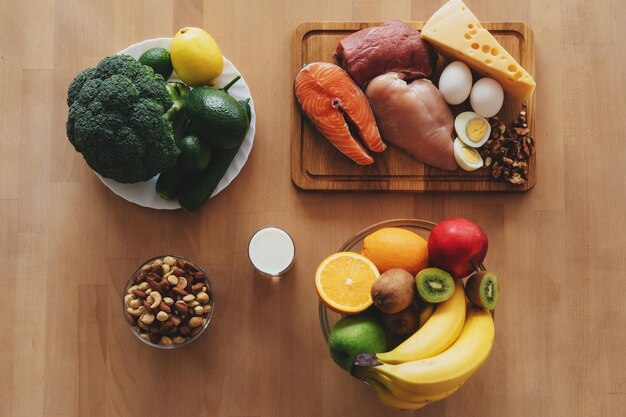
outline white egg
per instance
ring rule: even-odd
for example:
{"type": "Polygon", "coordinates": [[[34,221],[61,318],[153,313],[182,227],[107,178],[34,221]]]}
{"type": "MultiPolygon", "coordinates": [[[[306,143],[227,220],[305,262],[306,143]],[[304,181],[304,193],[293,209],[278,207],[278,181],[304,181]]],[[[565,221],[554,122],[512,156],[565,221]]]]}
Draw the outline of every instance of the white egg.
{"type": "Polygon", "coordinates": [[[491,78],[482,78],[475,83],[471,90],[470,97],[470,103],[473,111],[486,118],[494,117],[500,110],[503,104],[504,98],[504,93],[500,84],[495,80],[491,78]]]}
{"type": "Polygon", "coordinates": [[[448,104],[455,105],[462,103],[469,97],[472,87],[472,75],[468,66],[464,63],[460,61],[454,61],[445,67],[440,77],[438,87],[444,98],[448,104]]]}
{"type": "Polygon", "coordinates": [[[453,145],[454,155],[456,161],[461,168],[466,171],[473,171],[483,166],[483,160],[481,156],[476,149],[466,146],[459,138],[455,138],[453,145]]]}
{"type": "Polygon", "coordinates": [[[476,113],[470,111],[461,113],[455,118],[454,125],[457,136],[464,144],[470,147],[478,148],[485,144],[489,138],[491,133],[491,127],[488,121],[483,117],[476,113]]]}

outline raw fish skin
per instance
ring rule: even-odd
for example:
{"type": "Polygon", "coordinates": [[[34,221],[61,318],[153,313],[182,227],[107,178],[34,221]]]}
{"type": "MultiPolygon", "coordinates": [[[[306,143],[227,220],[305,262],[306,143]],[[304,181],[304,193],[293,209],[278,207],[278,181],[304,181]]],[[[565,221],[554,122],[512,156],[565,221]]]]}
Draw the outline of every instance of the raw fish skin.
{"type": "Polygon", "coordinates": [[[374,160],[365,147],[375,152],[382,152],[386,147],[382,140],[373,114],[367,99],[362,91],[354,82],[345,71],[336,65],[323,62],[314,62],[303,67],[297,75],[294,84],[294,93],[303,111],[309,118],[318,130],[340,151],[360,165],[368,165],[373,164],[374,160]],[[350,122],[358,133],[358,139],[353,136],[346,120],[350,122]],[[359,142],[361,138],[365,146],[359,142]]]}
{"type": "Polygon", "coordinates": [[[454,157],[453,142],[454,119],[452,113],[440,92],[428,79],[413,80],[408,86],[400,74],[392,72],[377,77],[370,82],[365,92],[374,113],[382,138],[387,141],[401,148],[421,162],[443,170],[456,170],[458,165],[454,157]]]}
{"type": "Polygon", "coordinates": [[[437,61],[437,54],[429,44],[421,39],[419,32],[403,22],[397,21],[391,21],[378,26],[368,28],[355,32],[341,40],[336,48],[334,54],[341,66],[345,69],[361,88],[365,87],[369,81],[379,75],[389,72],[398,72],[404,74],[407,81],[422,77],[428,77],[435,68],[437,61]]]}

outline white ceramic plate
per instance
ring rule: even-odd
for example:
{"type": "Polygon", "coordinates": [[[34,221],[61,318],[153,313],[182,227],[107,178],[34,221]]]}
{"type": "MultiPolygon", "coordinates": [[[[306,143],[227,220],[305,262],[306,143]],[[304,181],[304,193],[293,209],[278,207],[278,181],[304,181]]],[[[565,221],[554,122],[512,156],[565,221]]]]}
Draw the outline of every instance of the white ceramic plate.
{"type": "MultiPolygon", "coordinates": [[[[155,191],[157,176],[148,181],[130,184],[124,184],[103,177],[96,173],[102,182],[114,193],[128,201],[146,207],[156,209],[176,209],[181,208],[177,200],[168,201],[161,198],[155,191]]],[[[211,197],[216,195],[228,186],[239,173],[246,162],[253,145],[256,118],[255,109],[250,90],[243,77],[228,90],[229,94],[238,100],[250,98],[251,118],[249,129],[239,150],[224,176],[218,184],[211,197]]],[[[161,47],[169,49],[172,38],[159,38],[148,40],[132,45],[117,54],[126,54],[138,59],[143,52],[154,47],[161,47]]],[[[224,58],[224,69],[221,75],[216,79],[216,87],[222,87],[234,78],[240,74],[236,68],[228,59],[224,58]]],[[[179,80],[175,72],[170,80],[179,80]]]]}

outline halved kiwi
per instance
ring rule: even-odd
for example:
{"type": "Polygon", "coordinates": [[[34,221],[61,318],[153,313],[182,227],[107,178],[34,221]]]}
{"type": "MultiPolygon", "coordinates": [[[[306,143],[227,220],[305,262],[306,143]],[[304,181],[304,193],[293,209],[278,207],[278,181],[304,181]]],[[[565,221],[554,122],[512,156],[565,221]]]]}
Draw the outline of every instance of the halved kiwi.
{"type": "Polygon", "coordinates": [[[421,299],[430,303],[439,303],[448,299],[453,295],[455,287],[454,279],[452,277],[448,272],[438,268],[426,268],[418,273],[415,279],[417,291],[421,299]]]}
{"type": "Polygon", "coordinates": [[[499,299],[500,293],[500,288],[498,280],[495,274],[487,271],[481,271],[475,273],[468,278],[465,287],[467,297],[473,305],[491,310],[495,309],[499,299]]]}

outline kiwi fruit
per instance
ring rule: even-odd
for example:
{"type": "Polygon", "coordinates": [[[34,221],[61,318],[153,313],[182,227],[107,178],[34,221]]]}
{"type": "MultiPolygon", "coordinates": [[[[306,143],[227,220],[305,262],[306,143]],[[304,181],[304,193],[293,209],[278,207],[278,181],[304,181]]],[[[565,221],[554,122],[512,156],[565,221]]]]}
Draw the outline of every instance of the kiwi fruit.
{"type": "Polygon", "coordinates": [[[418,273],[415,279],[416,288],[419,295],[422,300],[431,303],[439,303],[448,299],[453,295],[455,287],[454,279],[452,277],[448,272],[438,268],[426,268],[418,273]]]}
{"type": "Polygon", "coordinates": [[[409,307],[413,301],[415,290],[413,283],[413,276],[407,271],[400,269],[390,269],[379,276],[371,287],[371,296],[376,307],[384,313],[389,314],[397,313],[409,307]]]}
{"type": "Polygon", "coordinates": [[[498,280],[495,274],[487,271],[481,271],[475,273],[468,278],[465,287],[467,297],[473,305],[491,310],[495,309],[499,299],[500,293],[500,288],[498,280]]]}
{"type": "Polygon", "coordinates": [[[410,334],[416,331],[419,326],[419,316],[414,305],[412,304],[407,308],[395,314],[383,314],[383,323],[390,334],[402,336],[410,334]]]}

